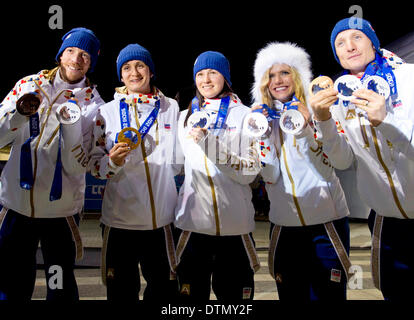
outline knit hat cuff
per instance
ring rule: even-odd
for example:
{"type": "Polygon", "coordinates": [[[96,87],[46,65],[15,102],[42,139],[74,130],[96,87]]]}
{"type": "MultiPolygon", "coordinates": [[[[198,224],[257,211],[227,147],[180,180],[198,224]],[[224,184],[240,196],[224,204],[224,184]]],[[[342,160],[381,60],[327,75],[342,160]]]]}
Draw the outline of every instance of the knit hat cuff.
{"type": "Polygon", "coordinates": [[[195,82],[195,77],[198,72],[204,69],[212,69],[216,70],[221,73],[230,87],[232,86],[230,75],[230,66],[229,62],[226,57],[222,54],[218,52],[212,51],[208,51],[199,55],[195,62],[193,70],[193,78],[195,82]]]}
{"type": "Polygon", "coordinates": [[[62,37],[63,42],[56,56],[56,61],[59,62],[60,57],[66,48],[71,47],[76,47],[81,49],[87,52],[91,57],[91,61],[90,72],[93,71],[98,59],[100,48],[100,43],[98,39],[92,31],[88,29],[84,28],[74,28],[62,37]]]}
{"type": "Polygon", "coordinates": [[[138,60],[144,62],[149,68],[155,78],[155,68],[150,52],[145,48],[137,44],[130,44],[120,51],[116,62],[117,66],[117,72],[119,81],[121,81],[122,75],[121,69],[124,64],[129,61],[134,60],[138,60]]]}
{"type": "Polygon", "coordinates": [[[370,22],[361,18],[355,18],[346,18],[341,20],[337,23],[332,31],[330,40],[335,59],[340,63],[339,59],[336,54],[335,41],[338,34],[346,30],[352,29],[359,30],[365,34],[369,38],[373,45],[376,51],[381,55],[380,47],[380,43],[375,31],[371,25],[370,22]]]}

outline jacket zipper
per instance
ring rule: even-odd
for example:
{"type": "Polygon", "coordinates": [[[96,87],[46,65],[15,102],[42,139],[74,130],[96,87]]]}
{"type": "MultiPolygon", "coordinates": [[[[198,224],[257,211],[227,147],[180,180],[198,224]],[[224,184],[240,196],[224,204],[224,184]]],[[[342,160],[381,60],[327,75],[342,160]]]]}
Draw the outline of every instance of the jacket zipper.
{"type": "Polygon", "coordinates": [[[218,211],[218,207],[217,200],[214,183],[209,171],[208,166],[207,157],[208,156],[204,155],[204,160],[205,164],[206,172],[211,190],[213,205],[214,214],[215,218],[216,230],[216,235],[219,236],[220,236],[220,221],[218,211]]]}
{"type": "MultiPolygon", "coordinates": [[[[152,218],[153,230],[157,229],[156,213],[156,209],[155,204],[153,193],[149,167],[145,148],[145,144],[143,140],[141,140],[141,150],[143,155],[144,161],[145,169],[147,180],[148,189],[152,214],[152,218]]],[[[136,104],[134,104],[135,115],[135,119],[137,127],[138,131],[140,127],[140,121],[139,123],[137,108],[136,104]]],[[[157,132],[158,134],[158,129],[157,132]]]]}
{"type": "Polygon", "coordinates": [[[392,194],[396,205],[398,208],[400,212],[405,219],[409,219],[408,215],[406,213],[402,207],[401,203],[400,203],[392,177],[390,172],[385,163],[383,159],[379,148],[378,141],[375,130],[371,125],[371,130],[374,142],[374,144],[378,159],[382,166],[387,176],[392,194]]]}
{"type": "Polygon", "coordinates": [[[295,184],[293,178],[289,169],[287,160],[286,151],[285,149],[283,135],[279,127],[279,134],[280,138],[281,146],[284,162],[286,168],[287,174],[291,184],[292,188],[292,195],[294,203],[296,207],[300,222],[301,222],[302,226],[306,226],[305,220],[304,220],[300,206],[296,195],[295,184]]]}
{"type": "MultiPolygon", "coordinates": [[[[34,218],[35,217],[34,196],[34,191],[36,179],[38,160],[37,153],[39,145],[51,111],[53,105],[65,90],[61,91],[52,102],[50,102],[50,98],[37,82],[38,81],[34,81],[35,83],[42,92],[48,101],[49,102],[49,106],[47,110],[46,118],[43,124],[42,124],[40,132],[38,137],[36,138],[38,139],[35,146],[34,153],[33,179],[33,185],[31,189],[30,190],[30,199],[31,213],[31,217],[34,218]]],[[[43,115],[43,111],[42,113],[39,118],[43,115]]]]}

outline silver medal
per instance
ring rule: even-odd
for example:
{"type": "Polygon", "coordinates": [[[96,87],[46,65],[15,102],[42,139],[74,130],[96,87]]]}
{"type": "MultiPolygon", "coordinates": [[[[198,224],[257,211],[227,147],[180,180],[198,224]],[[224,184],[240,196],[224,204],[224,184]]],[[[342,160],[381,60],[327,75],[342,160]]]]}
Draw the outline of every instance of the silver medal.
{"type": "Polygon", "coordinates": [[[73,124],[77,122],[80,118],[81,114],[81,111],[79,107],[76,103],[68,101],[62,104],[58,107],[56,112],[56,116],[59,122],[63,124],[73,124]]]}
{"type": "Polygon", "coordinates": [[[346,101],[351,101],[349,100],[356,98],[352,95],[354,91],[355,91],[362,88],[362,85],[360,79],[355,76],[351,75],[345,75],[340,77],[336,80],[334,84],[334,88],[338,91],[338,96],[341,100],[346,101]]]}
{"type": "Polygon", "coordinates": [[[296,134],[300,132],[304,126],[305,122],[305,120],[302,114],[297,110],[293,109],[289,109],[283,113],[279,121],[279,125],[282,130],[286,133],[295,135],[296,134]]]}
{"type": "Polygon", "coordinates": [[[187,122],[189,127],[192,128],[201,128],[208,129],[211,123],[211,121],[210,117],[208,113],[204,111],[199,111],[191,114],[187,122]]]}
{"type": "Polygon", "coordinates": [[[379,76],[374,75],[366,78],[363,83],[363,87],[369,90],[371,90],[379,94],[385,98],[385,100],[387,100],[390,94],[390,88],[386,80],[383,78],[379,76]]]}
{"type": "Polygon", "coordinates": [[[252,112],[245,116],[243,124],[243,129],[245,134],[251,137],[253,137],[257,138],[262,136],[267,131],[268,127],[268,122],[266,118],[262,113],[256,112],[252,112]]]}

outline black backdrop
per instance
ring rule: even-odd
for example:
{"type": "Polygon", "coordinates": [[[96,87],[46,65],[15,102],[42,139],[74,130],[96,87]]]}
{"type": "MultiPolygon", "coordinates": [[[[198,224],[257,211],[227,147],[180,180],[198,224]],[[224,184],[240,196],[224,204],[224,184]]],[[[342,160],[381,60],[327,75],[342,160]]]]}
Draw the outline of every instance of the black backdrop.
{"type": "Polygon", "coordinates": [[[293,41],[305,48],[312,57],[314,75],[324,74],[332,76],[341,70],[333,57],[329,40],[331,31],[337,20],[354,15],[348,9],[355,4],[362,8],[363,17],[371,22],[383,47],[414,30],[409,4],[401,1],[361,1],[355,2],[313,1],[301,2],[293,0],[271,1],[250,0],[237,2],[215,1],[169,2],[152,0],[131,2],[110,0],[98,3],[87,1],[32,3],[13,1],[0,5],[2,18],[0,22],[2,64],[5,69],[0,78],[0,94],[3,98],[20,78],[54,66],[54,58],[61,44],[61,38],[70,28],[82,26],[92,29],[101,41],[101,54],[95,71],[90,77],[97,85],[102,97],[107,101],[112,99],[115,86],[121,85],[117,79],[115,63],[119,51],[129,43],[139,43],[148,49],[152,54],[156,70],[156,84],[167,96],[174,97],[178,90],[192,85],[192,69],[194,61],[198,54],[206,50],[217,50],[226,55],[230,61],[233,88],[245,104],[250,104],[249,90],[253,79],[252,73],[255,56],[258,50],[271,41],[293,41]],[[49,28],[49,7],[55,4],[60,5],[63,11],[63,30],[49,28]]]}

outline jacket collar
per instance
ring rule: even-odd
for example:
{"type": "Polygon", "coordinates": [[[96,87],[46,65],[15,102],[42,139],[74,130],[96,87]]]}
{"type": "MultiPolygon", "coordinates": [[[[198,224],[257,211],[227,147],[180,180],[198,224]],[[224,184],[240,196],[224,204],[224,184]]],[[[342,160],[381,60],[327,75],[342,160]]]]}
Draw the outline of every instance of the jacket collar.
{"type": "MultiPolygon", "coordinates": [[[[203,104],[203,108],[206,110],[218,111],[220,107],[221,101],[221,99],[205,99],[203,104]]],[[[230,99],[229,109],[241,104],[241,102],[237,95],[235,94],[231,94],[230,99]]]]}
{"type": "Polygon", "coordinates": [[[130,105],[137,105],[139,109],[151,107],[152,109],[155,105],[155,102],[163,97],[162,92],[158,88],[154,87],[153,93],[149,94],[128,94],[127,88],[125,86],[119,87],[115,89],[114,99],[117,101],[123,100],[130,105]]]}

